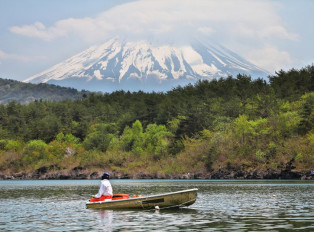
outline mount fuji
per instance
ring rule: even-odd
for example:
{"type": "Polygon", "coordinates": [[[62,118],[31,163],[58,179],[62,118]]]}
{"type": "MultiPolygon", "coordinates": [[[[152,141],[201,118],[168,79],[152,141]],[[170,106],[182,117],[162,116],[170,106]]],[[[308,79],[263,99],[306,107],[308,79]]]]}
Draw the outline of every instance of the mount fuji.
{"type": "Polygon", "coordinates": [[[117,38],[113,38],[101,45],[92,47],[48,69],[25,80],[24,82],[39,83],[48,83],[68,87],[93,91],[112,92],[116,90],[136,91],[140,90],[147,91],[166,91],[178,86],[183,86],[189,83],[194,83],[199,80],[210,80],[216,78],[231,76],[235,76],[239,73],[249,75],[253,77],[265,77],[269,74],[264,70],[252,64],[226,48],[216,43],[206,43],[195,40],[188,45],[175,46],[165,45],[157,46],[145,40],[136,42],[121,40],[117,38]]]}

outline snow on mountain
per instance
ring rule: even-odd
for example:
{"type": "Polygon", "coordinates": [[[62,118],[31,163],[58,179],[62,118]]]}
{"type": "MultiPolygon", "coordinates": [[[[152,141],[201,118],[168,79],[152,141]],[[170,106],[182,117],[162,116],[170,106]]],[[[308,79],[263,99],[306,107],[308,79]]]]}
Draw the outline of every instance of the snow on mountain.
{"type": "Polygon", "coordinates": [[[168,90],[179,85],[184,85],[188,83],[193,83],[200,79],[209,79],[224,77],[231,75],[243,74],[264,77],[268,74],[265,71],[250,63],[231,51],[217,44],[209,44],[198,41],[193,41],[190,45],[180,46],[173,46],[167,45],[157,46],[145,41],[134,42],[124,41],[114,38],[99,46],[94,46],[56,65],[45,71],[28,78],[25,82],[40,83],[51,83],[63,86],[94,91],[112,92],[119,89],[134,91],[140,90],[149,91],[161,91],[168,90]]]}

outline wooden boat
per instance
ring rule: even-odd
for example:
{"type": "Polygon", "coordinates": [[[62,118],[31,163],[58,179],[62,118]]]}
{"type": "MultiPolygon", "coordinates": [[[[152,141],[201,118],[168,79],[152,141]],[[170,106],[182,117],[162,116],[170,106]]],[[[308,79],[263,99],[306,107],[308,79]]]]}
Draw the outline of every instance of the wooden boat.
{"type": "Polygon", "coordinates": [[[194,188],[196,189],[191,189],[180,191],[168,193],[149,196],[130,198],[126,199],[114,200],[109,200],[94,202],[87,202],[86,205],[87,208],[104,209],[154,209],[170,208],[187,206],[191,205],[196,201],[198,189],[194,188]]]}

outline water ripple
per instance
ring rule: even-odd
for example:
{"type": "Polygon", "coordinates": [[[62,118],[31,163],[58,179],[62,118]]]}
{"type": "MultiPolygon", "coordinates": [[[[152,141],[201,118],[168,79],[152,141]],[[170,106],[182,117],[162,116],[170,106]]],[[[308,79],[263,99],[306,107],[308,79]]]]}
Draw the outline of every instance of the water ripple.
{"type": "Polygon", "coordinates": [[[113,180],[112,184],[115,192],[147,195],[181,190],[191,188],[199,188],[198,199],[195,204],[187,208],[171,210],[149,211],[128,211],[96,210],[86,209],[85,204],[90,195],[97,193],[99,181],[87,180],[69,180],[67,181],[0,181],[0,231],[7,231],[228,231],[232,230],[239,231],[287,231],[291,230],[314,231],[314,201],[313,197],[314,187],[314,182],[290,181],[181,181],[159,180],[113,180]]]}

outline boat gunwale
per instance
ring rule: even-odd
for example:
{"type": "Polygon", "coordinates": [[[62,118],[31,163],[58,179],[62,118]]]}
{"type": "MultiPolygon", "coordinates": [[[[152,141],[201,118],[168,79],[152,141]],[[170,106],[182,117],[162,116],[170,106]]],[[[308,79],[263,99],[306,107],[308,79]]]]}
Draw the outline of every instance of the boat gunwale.
{"type": "Polygon", "coordinates": [[[144,197],[138,197],[125,199],[115,200],[105,201],[91,202],[87,202],[86,205],[104,204],[119,202],[132,201],[141,200],[145,200],[149,198],[160,197],[164,196],[168,196],[182,193],[195,192],[199,190],[196,188],[194,188],[192,189],[183,190],[179,191],[173,192],[161,194],[148,196],[144,197]]]}

